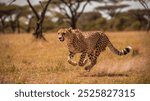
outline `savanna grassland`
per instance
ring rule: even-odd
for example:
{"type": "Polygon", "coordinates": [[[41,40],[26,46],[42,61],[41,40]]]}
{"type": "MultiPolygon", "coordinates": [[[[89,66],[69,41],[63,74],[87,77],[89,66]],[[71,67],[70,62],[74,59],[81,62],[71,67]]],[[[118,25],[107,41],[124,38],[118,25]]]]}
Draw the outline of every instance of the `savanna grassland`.
{"type": "MultiPolygon", "coordinates": [[[[108,83],[117,83],[121,84],[136,83],[150,83],[150,36],[145,32],[138,32],[108,32],[106,33],[115,47],[122,49],[128,45],[132,46],[133,50],[132,52],[125,56],[117,56],[112,53],[108,48],[99,56],[98,61],[96,65],[90,72],[86,72],[83,67],[70,65],[67,61],[68,52],[66,44],[58,41],[56,33],[45,34],[45,38],[47,39],[47,42],[33,40],[32,35],[27,33],[19,34],[0,34],[0,83],[12,83],[19,84],[30,83],[28,84],[37,83],[52,83],[56,84],[65,83],[70,84],[74,83],[81,84],[86,83],[90,84],[101,83],[103,84],[108,83]]],[[[79,54],[74,58],[77,62],[79,59],[79,54]]]]}

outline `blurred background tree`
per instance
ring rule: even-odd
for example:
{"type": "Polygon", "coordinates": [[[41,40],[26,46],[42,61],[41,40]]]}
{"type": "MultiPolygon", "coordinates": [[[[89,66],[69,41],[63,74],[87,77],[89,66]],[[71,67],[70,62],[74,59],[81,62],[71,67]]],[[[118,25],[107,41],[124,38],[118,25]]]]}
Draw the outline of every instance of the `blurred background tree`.
{"type": "Polygon", "coordinates": [[[120,5],[112,4],[114,5],[106,5],[108,4],[105,5],[96,7],[95,9],[99,11],[105,11],[111,18],[115,17],[120,13],[121,9],[122,9],[129,6],[130,5],[124,5],[126,4],[122,5],[124,4],[120,5]]]}
{"type": "Polygon", "coordinates": [[[43,30],[42,32],[43,28],[43,24],[46,12],[49,5],[51,1],[51,0],[46,1],[46,4],[43,4],[41,1],[39,2],[41,6],[42,10],[41,9],[41,14],[38,14],[38,10],[37,12],[36,10],[32,4],[31,4],[30,0],[27,0],[28,4],[35,15],[36,19],[36,25],[33,35],[34,35],[36,39],[41,39],[46,40],[43,35],[43,30]]]}
{"type": "Polygon", "coordinates": [[[18,23],[18,24],[20,23],[16,20],[19,18],[19,13],[18,12],[19,8],[18,10],[19,6],[15,5],[12,5],[8,6],[5,4],[1,3],[0,6],[0,13],[1,27],[1,31],[4,33],[7,26],[10,24],[10,26],[12,30],[12,32],[15,32],[16,26],[17,21],[18,23]],[[9,21],[6,20],[9,19],[9,21]]]}
{"type": "MultiPolygon", "coordinates": [[[[5,33],[9,32],[14,33],[26,32],[30,33],[30,32],[34,33],[35,38],[40,39],[45,39],[43,35],[43,32],[52,31],[56,31],[60,28],[64,27],[68,27],[79,28],[83,30],[96,30],[119,31],[142,30],[149,31],[150,21],[150,8],[149,10],[150,1],[148,0],[94,0],[51,0],[51,2],[48,0],[37,0],[40,1],[35,4],[32,0],[26,0],[26,4],[24,5],[16,5],[16,2],[3,2],[5,3],[0,2],[0,31],[1,33],[5,33]],[[133,2],[134,2],[138,3],[141,7],[134,9],[130,7],[133,2]],[[32,5],[29,5],[29,1],[30,3],[32,5]],[[126,2],[128,3],[124,3],[124,1],[126,2]],[[44,11],[45,6],[46,8],[44,11]]],[[[12,0],[15,1],[20,1],[21,3],[21,0],[12,0]]]]}
{"type": "Polygon", "coordinates": [[[80,16],[81,16],[85,9],[88,3],[91,3],[89,2],[93,0],[55,0],[57,1],[53,1],[53,5],[54,3],[56,7],[58,7],[61,12],[63,12],[63,13],[68,20],[69,25],[74,29],[77,27],[77,22],[80,16]],[[83,4],[82,6],[80,5],[83,4]]]}

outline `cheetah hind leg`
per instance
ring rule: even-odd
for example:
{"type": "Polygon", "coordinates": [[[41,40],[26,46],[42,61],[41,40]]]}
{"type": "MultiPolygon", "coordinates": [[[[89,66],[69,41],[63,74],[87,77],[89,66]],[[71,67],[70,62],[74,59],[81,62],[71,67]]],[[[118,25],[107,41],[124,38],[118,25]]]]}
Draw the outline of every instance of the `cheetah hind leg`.
{"type": "Polygon", "coordinates": [[[95,53],[93,54],[89,54],[88,56],[91,61],[90,65],[86,66],[85,69],[85,71],[86,69],[89,73],[91,69],[97,62],[97,57],[99,56],[101,51],[99,47],[97,47],[95,53]]]}
{"type": "Polygon", "coordinates": [[[91,63],[87,66],[85,68],[86,71],[90,72],[90,71],[95,64],[96,64],[97,60],[97,58],[95,56],[92,60],[91,58],[91,63]]]}
{"type": "Polygon", "coordinates": [[[84,59],[83,63],[83,67],[87,62],[89,60],[85,59],[84,59]]]}
{"type": "Polygon", "coordinates": [[[89,54],[88,56],[91,62],[88,66],[85,67],[85,70],[89,72],[90,72],[91,68],[95,65],[97,61],[97,57],[95,56],[94,55],[94,54],[89,54]]]}
{"type": "Polygon", "coordinates": [[[79,62],[79,66],[84,66],[87,62],[89,60],[85,59],[83,59],[85,60],[81,62],[80,60],[79,62]]]}

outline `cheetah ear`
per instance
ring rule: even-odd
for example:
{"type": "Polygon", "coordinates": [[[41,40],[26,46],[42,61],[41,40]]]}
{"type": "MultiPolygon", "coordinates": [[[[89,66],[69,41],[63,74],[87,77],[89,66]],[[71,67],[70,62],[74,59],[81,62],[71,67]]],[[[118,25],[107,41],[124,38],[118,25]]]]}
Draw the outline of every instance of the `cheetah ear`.
{"type": "Polygon", "coordinates": [[[72,27],[71,27],[67,30],[70,32],[72,32],[72,27]]]}

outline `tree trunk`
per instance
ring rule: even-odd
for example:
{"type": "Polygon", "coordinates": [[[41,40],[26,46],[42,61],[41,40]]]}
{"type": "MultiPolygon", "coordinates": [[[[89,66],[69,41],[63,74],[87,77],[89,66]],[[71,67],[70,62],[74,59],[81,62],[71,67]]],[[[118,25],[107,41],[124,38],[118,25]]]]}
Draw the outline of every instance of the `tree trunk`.
{"type": "Polygon", "coordinates": [[[36,27],[34,31],[33,36],[37,39],[42,39],[46,41],[46,40],[43,34],[42,27],[42,23],[38,23],[37,21],[36,26],[36,27]]]}
{"type": "Polygon", "coordinates": [[[73,18],[71,20],[71,27],[74,29],[78,28],[77,27],[77,19],[73,18]]]}
{"type": "Polygon", "coordinates": [[[17,32],[20,33],[20,22],[18,18],[17,21],[17,32]]]}
{"type": "Polygon", "coordinates": [[[2,33],[5,33],[5,19],[1,18],[1,27],[2,33]]]}
{"type": "Polygon", "coordinates": [[[13,34],[16,30],[16,24],[13,20],[11,15],[10,18],[10,24],[13,34]]]}
{"type": "Polygon", "coordinates": [[[42,23],[37,22],[36,25],[36,27],[34,31],[33,36],[35,36],[36,39],[41,39],[46,40],[44,37],[42,29],[42,23]]]}
{"type": "Polygon", "coordinates": [[[76,29],[76,23],[72,23],[71,27],[74,29],[76,29]]]}

